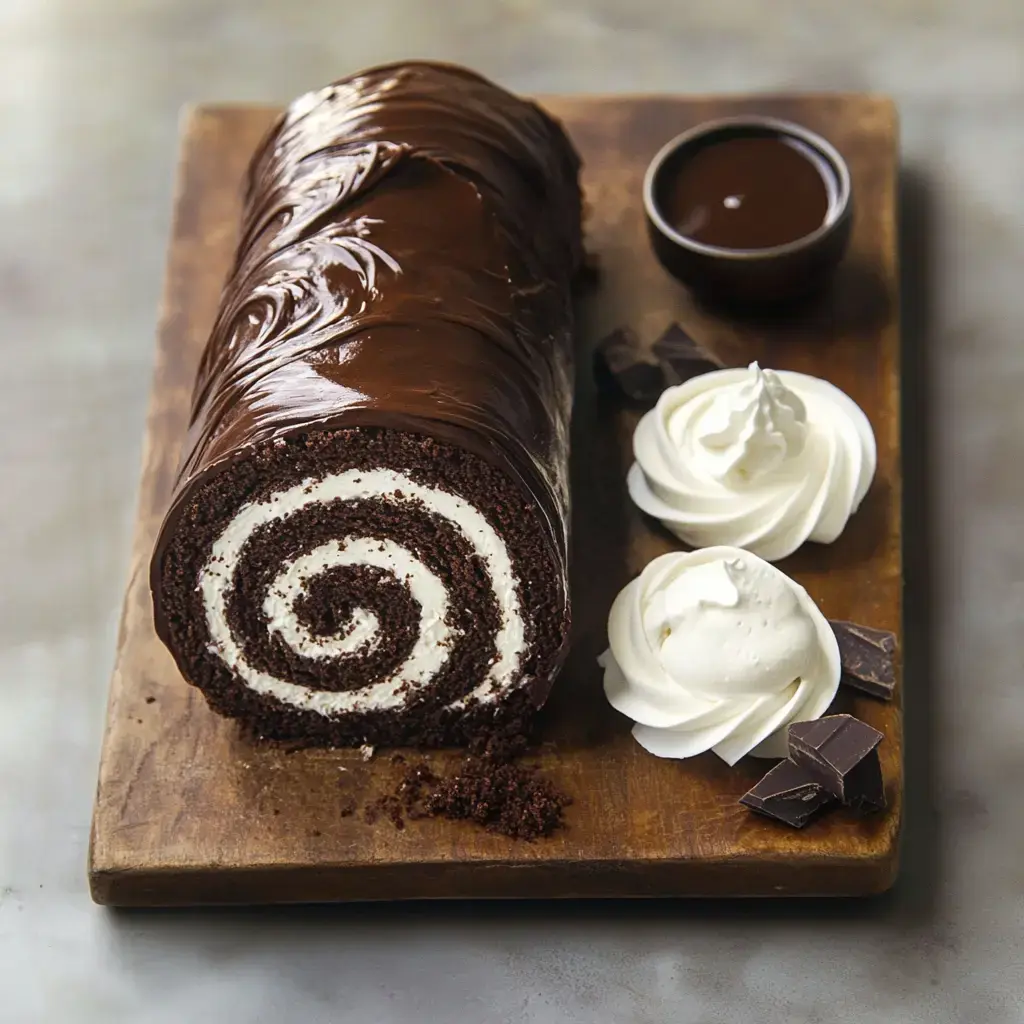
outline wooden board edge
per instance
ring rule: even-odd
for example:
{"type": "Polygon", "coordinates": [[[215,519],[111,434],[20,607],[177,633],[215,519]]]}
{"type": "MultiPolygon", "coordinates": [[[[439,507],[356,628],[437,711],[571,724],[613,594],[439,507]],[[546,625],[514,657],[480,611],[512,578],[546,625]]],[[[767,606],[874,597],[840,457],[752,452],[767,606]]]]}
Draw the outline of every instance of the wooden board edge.
{"type": "Polygon", "coordinates": [[[292,864],[207,870],[179,866],[145,870],[99,868],[90,874],[90,893],[97,904],[115,907],[152,907],[406,901],[468,899],[502,899],[763,898],[861,897],[879,895],[893,886],[898,861],[895,845],[883,855],[839,860],[751,859],[751,863],[736,861],[590,862],[585,865],[570,862],[509,865],[503,862],[420,864],[414,880],[408,879],[408,865],[349,865],[334,868],[292,864]],[[756,885],[750,884],[752,866],[756,868],[756,885]],[[815,881],[808,886],[806,873],[813,872],[815,881]]]}
{"type": "Polygon", "coordinates": [[[97,858],[90,863],[89,882],[92,899],[99,905],[131,907],[328,902],[379,902],[421,899],[492,899],[764,897],[783,898],[874,896],[890,890],[898,877],[900,862],[900,814],[873,849],[862,857],[754,857],[716,860],[546,861],[511,863],[499,860],[464,862],[426,862],[417,864],[414,884],[407,879],[409,864],[287,864],[256,866],[157,864],[128,866],[97,858]],[[751,867],[756,867],[757,885],[750,887],[751,867]],[[813,874],[818,884],[808,887],[806,875],[813,874]]]}
{"type": "Polygon", "coordinates": [[[889,876],[883,892],[895,885],[900,870],[903,826],[906,801],[906,734],[903,710],[905,696],[903,655],[906,590],[904,547],[906,524],[904,517],[904,443],[902,426],[904,345],[903,330],[903,303],[901,265],[901,239],[900,184],[902,171],[901,156],[901,129],[898,107],[894,98],[886,95],[873,95],[875,100],[888,117],[892,149],[892,199],[888,213],[893,242],[891,253],[893,282],[891,318],[895,335],[895,350],[887,389],[892,405],[889,416],[892,425],[895,460],[892,476],[899,488],[893,502],[899,517],[899,541],[897,552],[900,585],[898,606],[899,684],[896,717],[899,743],[898,772],[895,789],[899,795],[897,807],[891,818],[889,845],[889,876]]]}
{"type": "Polygon", "coordinates": [[[582,861],[567,859],[512,863],[499,859],[468,861],[425,861],[417,863],[286,863],[245,867],[225,864],[187,865],[171,862],[127,863],[99,855],[90,860],[89,889],[95,903],[115,907],[157,907],[472,899],[501,899],[762,898],[869,897],[889,891],[899,875],[902,805],[870,849],[859,856],[749,856],[744,858],[582,861]],[[409,881],[409,867],[415,868],[415,880],[409,881]],[[807,875],[813,875],[816,883],[808,886],[807,875]]]}
{"type": "Polygon", "coordinates": [[[102,798],[112,755],[112,735],[116,717],[114,712],[122,690],[122,662],[132,600],[139,574],[146,571],[146,559],[139,553],[146,524],[145,506],[150,494],[155,460],[154,447],[160,408],[160,388],[168,346],[162,341],[170,329],[175,255],[174,240],[178,237],[189,168],[190,140],[208,111],[204,104],[186,104],[179,110],[177,154],[171,203],[172,214],[168,237],[168,253],[164,268],[154,339],[154,362],[150,379],[133,523],[129,549],[131,554],[117,632],[115,660],[107,695],[87,854],[87,873],[93,899],[100,903],[96,879],[107,873],[103,846],[105,805],[102,798]]]}

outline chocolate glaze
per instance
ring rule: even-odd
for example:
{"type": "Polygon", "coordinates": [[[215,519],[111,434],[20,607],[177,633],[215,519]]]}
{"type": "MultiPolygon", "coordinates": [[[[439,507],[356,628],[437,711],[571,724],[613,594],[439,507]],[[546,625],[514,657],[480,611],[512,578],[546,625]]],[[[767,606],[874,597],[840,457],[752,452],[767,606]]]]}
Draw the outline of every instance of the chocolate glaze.
{"type": "Polygon", "coordinates": [[[578,157],[560,126],[540,109],[460,67],[408,62],[365,71],[296,100],[272,128],[249,165],[240,241],[216,321],[199,367],[180,471],[155,550],[151,574],[157,630],[167,640],[160,599],[160,563],[183,507],[204,480],[263,441],[337,427],[384,426],[425,434],[473,451],[508,472],[538,504],[550,526],[550,543],[559,563],[566,566],[568,506],[567,462],[572,383],[572,281],[582,264],[578,157]]]}

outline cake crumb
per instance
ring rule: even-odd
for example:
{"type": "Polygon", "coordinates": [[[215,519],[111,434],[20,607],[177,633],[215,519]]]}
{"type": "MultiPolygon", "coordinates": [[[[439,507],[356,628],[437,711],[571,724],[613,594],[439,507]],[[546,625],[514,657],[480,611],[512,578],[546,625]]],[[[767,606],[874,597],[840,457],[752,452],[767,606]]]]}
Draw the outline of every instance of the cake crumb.
{"type": "Polygon", "coordinates": [[[564,812],[572,800],[547,780],[540,777],[536,767],[497,761],[487,757],[470,757],[457,774],[442,780],[425,801],[425,808],[429,814],[457,820],[469,820],[491,831],[516,839],[531,840],[550,835],[564,825],[564,812]]]}
{"type": "Polygon", "coordinates": [[[521,744],[510,743],[498,754],[473,754],[467,757],[451,775],[439,776],[424,762],[408,766],[396,788],[364,807],[363,820],[372,825],[384,816],[398,829],[404,829],[406,820],[434,817],[469,821],[491,831],[511,838],[529,841],[550,835],[564,825],[564,811],[573,801],[542,776],[537,767],[518,764],[507,755],[509,748],[520,752],[521,744]]]}
{"type": "Polygon", "coordinates": [[[155,703],[156,699],[154,696],[149,696],[145,698],[145,703],[147,704],[151,704],[155,703]]]}
{"type": "Polygon", "coordinates": [[[363,816],[364,822],[371,825],[376,823],[382,816],[387,818],[397,830],[404,830],[405,822],[402,804],[397,795],[393,793],[387,793],[373,801],[364,807],[363,816]]]}

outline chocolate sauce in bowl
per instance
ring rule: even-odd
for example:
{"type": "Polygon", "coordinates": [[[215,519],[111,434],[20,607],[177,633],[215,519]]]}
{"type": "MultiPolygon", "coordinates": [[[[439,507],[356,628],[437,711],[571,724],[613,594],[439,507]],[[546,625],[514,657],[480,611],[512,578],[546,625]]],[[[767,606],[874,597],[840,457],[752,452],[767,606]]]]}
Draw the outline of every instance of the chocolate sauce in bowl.
{"type": "Polygon", "coordinates": [[[824,224],[838,200],[839,184],[833,167],[818,151],[798,139],[780,134],[740,136],[711,140],[693,153],[684,155],[663,185],[660,201],[665,218],[682,235],[706,245],[737,250],[757,250],[783,245],[808,236],[824,224]]]}

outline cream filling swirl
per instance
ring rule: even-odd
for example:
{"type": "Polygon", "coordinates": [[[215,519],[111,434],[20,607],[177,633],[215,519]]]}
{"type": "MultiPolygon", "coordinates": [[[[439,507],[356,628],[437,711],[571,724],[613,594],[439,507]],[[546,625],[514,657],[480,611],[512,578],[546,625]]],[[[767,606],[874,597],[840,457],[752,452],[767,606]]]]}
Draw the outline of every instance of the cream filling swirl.
{"type": "MultiPolygon", "coordinates": [[[[495,639],[496,655],[486,677],[467,696],[483,703],[496,702],[518,683],[525,644],[525,625],[510,553],[499,534],[473,505],[458,495],[418,483],[400,472],[382,468],[371,470],[347,470],[316,481],[306,479],[260,502],[243,505],[215,542],[198,581],[210,638],[210,649],[252,690],[298,708],[327,716],[400,707],[422,687],[428,686],[447,660],[453,633],[445,620],[452,595],[448,585],[411,552],[395,542],[352,536],[331,540],[284,564],[261,601],[269,632],[276,633],[300,656],[313,659],[367,656],[380,641],[380,623],[371,611],[357,607],[335,637],[314,637],[298,618],[294,604],[317,576],[337,566],[362,565],[378,567],[406,585],[421,609],[416,641],[407,659],[392,675],[351,691],[318,690],[273,675],[251,664],[245,655],[244,638],[234,636],[227,609],[235,575],[248,541],[259,528],[278,522],[314,503],[379,499],[400,506],[411,498],[459,531],[485,566],[502,621],[495,639]]],[[[465,706],[466,698],[449,705],[455,710],[465,706]]]]}

